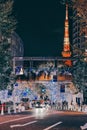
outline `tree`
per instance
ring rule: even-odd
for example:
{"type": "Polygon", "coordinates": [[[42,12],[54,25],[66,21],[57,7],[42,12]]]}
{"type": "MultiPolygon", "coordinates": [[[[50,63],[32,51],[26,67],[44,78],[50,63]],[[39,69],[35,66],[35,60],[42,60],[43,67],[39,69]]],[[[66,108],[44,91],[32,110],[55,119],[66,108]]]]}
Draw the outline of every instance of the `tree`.
{"type": "Polygon", "coordinates": [[[11,47],[11,36],[14,31],[16,27],[16,21],[14,17],[13,16],[13,0],[0,0],[0,89],[5,89],[10,82],[11,80],[12,82],[12,62],[11,47]]]}
{"type": "MultiPolygon", "coordinates": [[[[80,49],[79,46],[74,45],[73,48],[73,52],[77,54],[76,61],[75,59],[76,64],[74,64],[73,69],[74,70],[73,73],[73,80],[75,84],[79,90],[85,90],[86,86],[86,82],[87,82],[86,80],[87,76],[86,78],[87,72],[87,60],[86,62],[87,55],[84,54],[86,54],[87,46],[87,42],[85,39],[85,41],[80,43],[81,45],[80,49]]],[[[75,18],[78,19],[79,25],[80,25],[79,32],[79,37],[82,38],[83,38],[84,35],[84,39],[86,35],[87,37],[87,1],[85,0],[72,0],[73,9],[77,11],[77,14],[75,18]]]]}
{"type": "Polygon", "coordinates": [[[84,91],[86,87],[87,83],[87,69],[86,65],[87,67],[87,62],[82,61],[84,60],[79,59],[75,61],[75,63],[73,67],[73,82],[77,89],[81,91],[82,89],[84,91]]]}

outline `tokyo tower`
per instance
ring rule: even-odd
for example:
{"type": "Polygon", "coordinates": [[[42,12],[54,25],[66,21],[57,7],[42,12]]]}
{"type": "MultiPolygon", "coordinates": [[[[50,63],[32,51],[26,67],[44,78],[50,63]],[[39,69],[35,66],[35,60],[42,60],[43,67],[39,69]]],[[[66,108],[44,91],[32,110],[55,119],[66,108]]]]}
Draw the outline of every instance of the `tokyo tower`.
{"type": "Polygon", "coordinates": [[[64,44],[62,54],[63,57],[67,57],[66,58],[71,56],[70,46],[69,37],[69,27],[68,14],[68,4],[66,4],[66,13],[65,24],[64,37],[64,44]]]}

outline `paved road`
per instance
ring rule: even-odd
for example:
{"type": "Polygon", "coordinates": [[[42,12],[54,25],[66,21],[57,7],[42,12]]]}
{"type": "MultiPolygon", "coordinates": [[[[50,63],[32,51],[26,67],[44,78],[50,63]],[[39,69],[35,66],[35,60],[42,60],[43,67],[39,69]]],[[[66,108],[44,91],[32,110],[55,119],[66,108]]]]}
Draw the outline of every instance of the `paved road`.
{"type": "Polygon", "coordinates": [[[56,112],[51,111],[49,114],[45,115],[45,116],[43,119],[41,115],[37,117],[37,118],[30,114],[30,112],[26,114],[25,113],[23,114],[13,115],[7,116],[9,115],[5,116],[0,116],[0,130],[82,130],[80,126],[84,126],[85,124],[84,130],[87,130],[86,125],[85,125],[87,122],[87,115],[83,113],[69,112],[62,112],[54,111],[56,112]]]}

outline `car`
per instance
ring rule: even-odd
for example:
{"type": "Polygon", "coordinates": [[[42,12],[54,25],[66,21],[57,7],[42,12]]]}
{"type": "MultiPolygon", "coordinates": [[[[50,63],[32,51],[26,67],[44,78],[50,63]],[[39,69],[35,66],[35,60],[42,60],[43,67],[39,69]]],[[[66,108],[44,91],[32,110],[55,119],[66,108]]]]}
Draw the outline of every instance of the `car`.
{"type": "Polygon", "coordinates": [[[43,118],[44,117],[46,112],[45,105],[40,103],[41,102],[36,102],[34,109],[33,108],[34,116],[37,118],[43,118]]]}

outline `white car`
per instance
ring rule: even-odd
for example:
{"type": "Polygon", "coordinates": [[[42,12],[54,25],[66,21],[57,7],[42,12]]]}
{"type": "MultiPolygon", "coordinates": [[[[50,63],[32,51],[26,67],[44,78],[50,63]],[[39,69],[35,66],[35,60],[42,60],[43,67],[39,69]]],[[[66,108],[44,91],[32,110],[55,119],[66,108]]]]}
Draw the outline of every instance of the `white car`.
{"type": "Polygon", "coordinates": [[[45,105],[43,104],[39,104],[41,103],[37,102],[34,109],[34,114],[36,118],[43,118],[45,116],[46,112],[45,105]]]}

